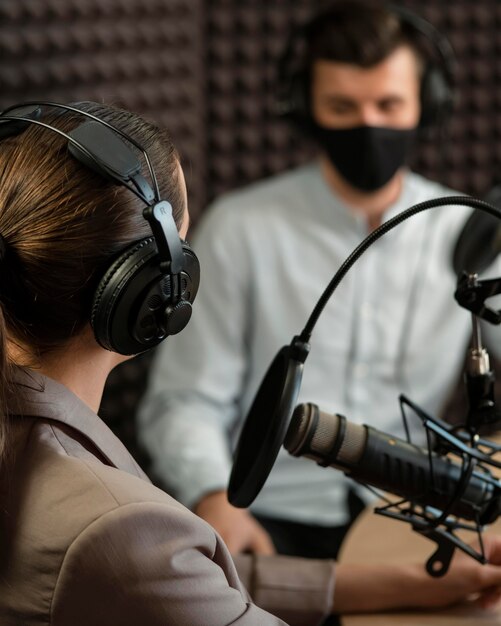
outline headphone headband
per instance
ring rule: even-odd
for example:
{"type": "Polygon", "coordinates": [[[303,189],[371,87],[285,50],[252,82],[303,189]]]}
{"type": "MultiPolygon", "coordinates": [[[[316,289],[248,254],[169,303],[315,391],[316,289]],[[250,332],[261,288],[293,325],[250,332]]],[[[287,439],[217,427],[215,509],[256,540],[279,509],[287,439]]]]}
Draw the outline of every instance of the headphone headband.
{"type": "MultiPolygon", "coordinates": [[[[29,123],[33,123],[41,115],[41,107],[45,106],[70,111],[85,116],[117,133],[123,138],[140,150],[146,162],[153,184],[155,193],[155,197],[158,201],[160,197],[158,182],[149,157],[145,149],[131,136],[104,120],[90,113],[73,106],[49,101],[29,101],[12,105],[4,109],[0,115],[0,138],[18,134],[24,130],[29,123]],[[22,108],[27,108],[32,110],[24,119],[19,116],[10,117],[6,115],[11,111],[22,108]],[[8,134],[8,126],[3,126],[3,121],[9,119],[12,121],[21,120],[26,124],[21,126],[11,125],[12,132],[8,134]]],[[[71,140],[70,136],[55,128],[48,125],[40,124],[61,134],[74,144],[78,145],[78,141],[71,140]]],[[[115,178],[119,184],[124,184],[119,178],[115,178]]],[[[80,144],[78,147],[83,148],[80,144]]],[[[93,157],[90,153],[88,156],[93,157]]]]}
{"type": "Polygon", "coordinates": [[[440,59],[440,63],[451,89],[454,87],[455,79],[456,58],[454,51],[450,42],[433,24],[417,14],[402,6],[391,4],[387,8],[398,17],[401,23],[409,25],[429,41],[431,41],[440,59]]]}

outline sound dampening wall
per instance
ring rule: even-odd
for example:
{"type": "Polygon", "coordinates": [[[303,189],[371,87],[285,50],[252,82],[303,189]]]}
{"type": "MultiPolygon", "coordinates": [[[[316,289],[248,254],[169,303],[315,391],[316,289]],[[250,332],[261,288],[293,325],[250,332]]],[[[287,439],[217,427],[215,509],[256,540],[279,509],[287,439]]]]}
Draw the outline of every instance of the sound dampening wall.
{"type": "Polygon", "coordinates": [[[203,0],[10,0],[0,0],[0,108],[19,101],[33,99],[60,101],[96,100],[116,104],[147,115],[158,123],[168,127],[182,153],[193,205],[201,206],[206,199],[202,197],[205,166],[205,101],[204,31],[205,29],[203,0]]]}
{"type": "MultiPolygon", "coordinates": [[[[277,0],[273,2],[230,0],[27,0],[1,0],[0,5],[0,108],[17,101],[35,98],[60,101],[99,100],[117,103],[147,115],[169,128],[180,151],[189,188],[191,211],[194,222],[210,200],[227,190],[296,165],[309,157],[302,141],[275,117],[276,61],[291,28],[306,18],[319,4],[318,0],[277,0]]],[[[458,58],[456,78],[460,97],[448,128],[446,142],[433,135],[420,144],[413,166],[419,171],[463,192],[482,195],[501,172],[501,3],[494,0],[439,2],[435,0],[407,0],[399,3],[419,12],[449,37],[458,58]]],[[[133,412],[145,382],[144,372],[150,358],[146,355],[137,361],[126,363],[111,376],[101,410],[127,444],[134,448],[133,412]]]]}

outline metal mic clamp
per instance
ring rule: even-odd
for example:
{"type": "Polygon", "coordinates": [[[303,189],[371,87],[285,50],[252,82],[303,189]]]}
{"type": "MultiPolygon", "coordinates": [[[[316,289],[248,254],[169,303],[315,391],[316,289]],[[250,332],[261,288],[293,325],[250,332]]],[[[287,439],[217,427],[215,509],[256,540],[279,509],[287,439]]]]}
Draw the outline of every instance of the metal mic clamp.
{"type": "Polygon", "coordinates": [[[485,303],[488,298],[501,294],[501,278],[486,280],[478,280],[477,274],[470,274],[464,273],[459,277],[456,291],[454,296],[459,305],[468,310],[478,317],[493,324],[497,325],[501,324],[501,310],[495,310],[485,305],[485,303]]]}
{"type": "Polygon", "coordinates": [[[472,345],[468,352],[465,375],[465,382],[468,396],[469,408],[466,420],[466,428],[472,434],[477,434],[480,428],[492,426],[501,421],[501,413],[496,409],[494,392],[495,376],[490,366],[489,354],[482,344],[480,324],[479,317],[494,324],[501,324],[501,311],[495,311],[485,306],[486,299],[501,292],[501,279],[479,281],[477,275],[464,273],[459,279],[455,297],[459,304],[472,312],[472,320],[473,330],[472,345]]]}

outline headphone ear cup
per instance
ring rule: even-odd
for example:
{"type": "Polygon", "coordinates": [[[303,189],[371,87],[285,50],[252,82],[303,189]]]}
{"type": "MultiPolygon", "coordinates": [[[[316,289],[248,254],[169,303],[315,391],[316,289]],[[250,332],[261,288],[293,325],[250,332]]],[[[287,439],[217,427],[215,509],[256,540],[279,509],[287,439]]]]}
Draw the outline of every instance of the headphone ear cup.
{"type": "Polygon", "coordinates": [[[453,108],[453,92],[449,83],[440,68],[430,64],[426,69],[421,84],[421,116],[419,124],[420,128],[427,128],[434,125],[441,125],[451,113],[453,108]]]}
{"type": "Polygon", "coordinates": [[[191,315],[191,305],[197,293],[199,281],[199,264],[196,256],[187,244],[183,243],[184,262],[185,267],[178,278],[160,271],[157,247],[153,237],[147,237],[135,243],[124,251],[110,266],[101,279],[95,292],[91,313],[91,325],[98,343],[107,349],[126,355],[138,354],[157,345],[169,334],[173,334],[184,328],[191,315]]]}
{"type": "Polygon", "coordinates": [[[311,116],[309,91],[310,87],[309,82],[306,77],[304,72],[297,72],[291,75],[286,96],[285,111],[282,116],[302,129],[307,124],[311,116]]]}
{"type": "Polygon", "coordinates": [[[132,333],[135,339],[150,347],[153,340],[158,343],[167,336],[176,334],[185,328],[192,315],[192,304],[198,291],[200,270],[198,259],[187,243],[182,242],[183,256],[183,270],[178,275],[162,274],[149,284],[142,294],[133,315],[132,326],[132,333]]]}

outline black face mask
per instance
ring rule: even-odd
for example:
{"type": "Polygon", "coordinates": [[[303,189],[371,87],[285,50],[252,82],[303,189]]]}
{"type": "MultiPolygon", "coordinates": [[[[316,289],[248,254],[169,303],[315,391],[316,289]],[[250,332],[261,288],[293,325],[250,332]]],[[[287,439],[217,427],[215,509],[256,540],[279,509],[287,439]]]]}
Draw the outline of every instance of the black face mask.
{"type": "Polygon", "coordinates": [[[312,129],[314,138],[325,151],[334,166],[345,180],[355,188],[369,192],[377,190],[389,182],[400,167],[404,164],[413,144],[417,129],[399,129],[384,127],[363,126],[344,129],[332,129],[315,124],[312,129]]]}

